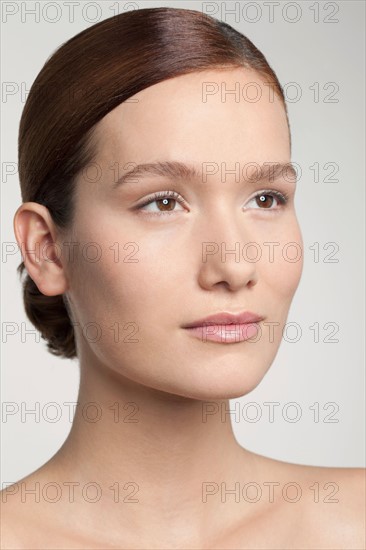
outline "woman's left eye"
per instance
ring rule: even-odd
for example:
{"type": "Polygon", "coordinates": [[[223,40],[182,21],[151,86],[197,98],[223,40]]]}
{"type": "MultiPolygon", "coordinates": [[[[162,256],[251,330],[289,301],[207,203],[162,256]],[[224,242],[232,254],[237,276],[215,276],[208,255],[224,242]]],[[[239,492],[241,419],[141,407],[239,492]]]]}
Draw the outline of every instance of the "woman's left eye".
{"type": "MultiPolygon", "coordinates": [[[[250,209],[277,210],[279,206],[284,206],[288,201],[288,196],[278,191],[272,190],[263,190],[255,195],[248,203],[249,204],[253,203],[255,206],[248,207],[250,209]],[[275,206],[273,209],[273,204],[275,206]]],[[[248,209],[247,205],[244,209],[248,209]]]]}

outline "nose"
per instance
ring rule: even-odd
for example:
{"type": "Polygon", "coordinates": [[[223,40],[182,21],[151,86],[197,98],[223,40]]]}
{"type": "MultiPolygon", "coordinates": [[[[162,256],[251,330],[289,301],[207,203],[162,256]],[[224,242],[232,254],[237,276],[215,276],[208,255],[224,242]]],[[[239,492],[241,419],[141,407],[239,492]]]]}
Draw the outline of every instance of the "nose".
{"type": "Polygon", "coordinates": [[[258,282],[257,260],[255,251],[258,246],[250,237],[249,230],[244,219],[243,212],[239,212],[237,216],[223,208],[219,213],[217,209],[212,214],[207,216],[202,224],[198,233],[201,237],[201,262],[198,279],[201,287],[206,290],[221,287],[235,292],[243,287],[251,288],[258,282]],[[254,254],[250,247],[254,247],[254,254]]]}

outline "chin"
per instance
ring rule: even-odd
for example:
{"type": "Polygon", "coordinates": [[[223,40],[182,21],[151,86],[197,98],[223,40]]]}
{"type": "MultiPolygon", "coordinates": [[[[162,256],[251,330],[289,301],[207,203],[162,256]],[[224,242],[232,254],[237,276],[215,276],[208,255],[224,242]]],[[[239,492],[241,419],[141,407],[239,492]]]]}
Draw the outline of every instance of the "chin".
{"type": "MultiPolygon", "coordinates": [[[[111,356],[100,351],[98,364],[107,367],[107,372],[113,373],[114,382],[121,383],[121,388],[135,384],[145,391],[151,391],[163,399],[170,397],[200,400],[221,400],[238,398],[247,394],[257,387],[271,366],[277,351],[273,346],[258,346],[259,342],[249,347],[248,343],[229,346],[225,349],[214,344],[207,347],[203,344],[193,352],[188,349],[176,351],[173,361],[171,358],[174,354],[169,350],[158,358],[154,355],[146,361],[146,354],[122,359],[115,355],[111,356]]],[[[113,392],[117,387],[113,385],[113,392]]]]}
{"type": "Polygon", "coordinates": [[[216,368],[207,366],[202,368],[201,372],[190,373],[190,376],[186,371],[184,376],[172,377],[170,372],[169,380],[166,378],[163,383],[156,384],[156,381],[151,380],[143,382],[148,387],[159,392],[180,398],[192,399],[202,401],[222,400],[238,398],[249,393],[257,387],[267,372],[269,365],[266,369],[260,368],[245,369],[242,362],[239,364],[232,364],[229,368],[223,360],[216,368]]]}

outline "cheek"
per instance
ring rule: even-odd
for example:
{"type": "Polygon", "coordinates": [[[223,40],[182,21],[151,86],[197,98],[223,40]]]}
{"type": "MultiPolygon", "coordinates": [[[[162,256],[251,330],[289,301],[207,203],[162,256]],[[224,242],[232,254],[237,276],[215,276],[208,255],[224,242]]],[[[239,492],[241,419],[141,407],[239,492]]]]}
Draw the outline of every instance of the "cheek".
{"type": "Polygon", "coordinates": [[[265,267],[266,271],[266,278],[275,289],[280,299],[286,301],[291,300],[296,290],[300,280],[303,266],[303,249],[299,242],[293,242],[289,243],[285,242],[280,244],[277,251],[278,259],[273,261],[273,263],[268,262],[265,267]]]}
{"type": "Polygon", "coordinates": [[[89,262],[82,258],[74,272],[72,286],[75,305],[82,323],[96,322],[107,328],[118,323],[119,328],[126,332],[125,326],[128,322],[137,327],[141,336],[147,330],[153,337],[158,316],[163,324],[169,324],[169,320],[174,319],[174,305],[181,290],[178,280],[182,278],[184,263],[176,247],[169,248],[162,242],[152,242],[150,236],[140,237],[133,239],[107,239],[104,235],[104,244],[101,248],[101,256],[98,262],[89,262]],[[115,241],[115,245],[109,245],[115,241]]]}
{"type": "Polygon", "coordinates": [[[296,219],[293,218],[283,225],[283,230],[271,233],[271,239],[263,239],[262,254],[263,261],[258,269],[259,281],[262,279],[274,291],[278,297],[278,301],[287,302],[292,299],[300,280],[303,267],[303,243],[300,229],[296,219]]]}
{"type": "MultiPolygon", "coordinates": [[[[185,357],[185,349],[179,349],[180,325],[183,320],[181,310],[187,303],[187,291],[179,282],[178,277],[182,277],[182,262],[174,261],[182,258],[176,249],[147,248],[143,239],[136,239],[139,243],[139,249],[135,256],[131,254],[132,248],[124,250],[122,245],[119,261],[115,262],[108,252],[102,261],[91,265],[83,264],[81,270],[82,277],[75,288],[75,308],[78,313],[78,321],[82,327],[90,326],[85,343],[86,331],[78,331],[80,341],[85,345],[85,354],[92,353],[101,363],[135,381],[155,387],[167,387],[167,371],[172,371],[172,358],[176,352],[179,358],[185,357]],[[95,338],[96,332],[93,327],[96,322],[101,338],[95,338]]],[[[182,369],[182,381],[184,378],[184,369],[182,369]]]]}

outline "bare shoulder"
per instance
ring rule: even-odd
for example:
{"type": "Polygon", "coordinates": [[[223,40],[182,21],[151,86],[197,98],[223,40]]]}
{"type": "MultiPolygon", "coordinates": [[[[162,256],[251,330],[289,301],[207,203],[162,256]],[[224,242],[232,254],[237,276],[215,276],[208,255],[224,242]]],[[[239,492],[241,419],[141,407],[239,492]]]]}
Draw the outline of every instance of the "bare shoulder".
{"type": "Polygon", "coordinates": [[[366,492],[365,488],[366,476],[366,470],[362,468],[322,467],[313,467],[303,466],[304,485],[314,478],[318,481],[311,501],[308,505],[305,516],[309,520],[309,524],[315,526],[319,525],[319,514],[321,514],[324,531],[324,539],[331,540],[335,536],[338,546],[335,548],[354,549],[365,549],[366,542],[365,538],[366,528],[366,492]]]}
{"type": "Polygon", "coordinates": [[[337,504],[337,508],[343,512],[349,511],[356,518],[364,519],[366,491],[366,469],[362,468],[313,466],[293,464],[288,464],[287,469],[287,473],[298,477],[299,482],[304,489],[309,488],[312,494],[311,501],[316,503],[331,504],[337,504]]]}
{"type": "Polygon", "coordinates": [[[289,518],[294,520],[294,529],[289,528],[293,542],[293,548],[312,548],[365,549],[366,515],[366,468],[354,468],[311,466],[282,462],[257,455],[262,474],[278,483],[279,493],[282,499],[282,506],[277,507],[289,518]],[[304,541],[302,533],[307,533],[304,541]]]}
{"type": "Polygon", "coordinates": [[[37,470],[5,488],[1,492],[1,497],[0,501],[1,511],[1,550],[23,550],[31,548],[37,549],[48,548],[44,544],[45,533],[55,533],[59,530],[57,521],[58,513],[56,516],[52,507],[44,498],[43,488],[48,481],[47,472],[47,468],[43,465],[37,470]]]}
{"type": "Polygon", "coordinates": [[[39,530],[39,518],[43,516],[40,510],[42,505],[36,495],[37,491],[37,484],[40,480],[42,475],[42,468],[5,487],[0,493],[1,519],[1,549],[6,550],[31,548],[30,544],[34,541],[34,537],[39,530]]]}
{"type": "Polygon", "coordinates": [[[98,540],[89,536],[88,528],[83,529],[79,517],[80,507],[71,507],[68,498],[58,498],[53,489],[59,485],[57,478],[48,467],[43,466],[36,471],[2,490],[0,502],[1,510],[1,522],[0,526],[1,538],[1,550],[43,550],[60,549],[67,550],[108,548],[104,543],[99,544],[98,540]]]}
{"type": "Polygon", "coordinates": [[[21,480],[6,487],[0,492],[1,496],[0,502],[1,512],[0,529],[1,527],[1,550],[26,549],[27,539],[32,538],[32,525],[34,521],[35,513],[34,507],[27,505],[22,500],[20,492],[21,482],[26,482],[29,476],[21,480]]]}

